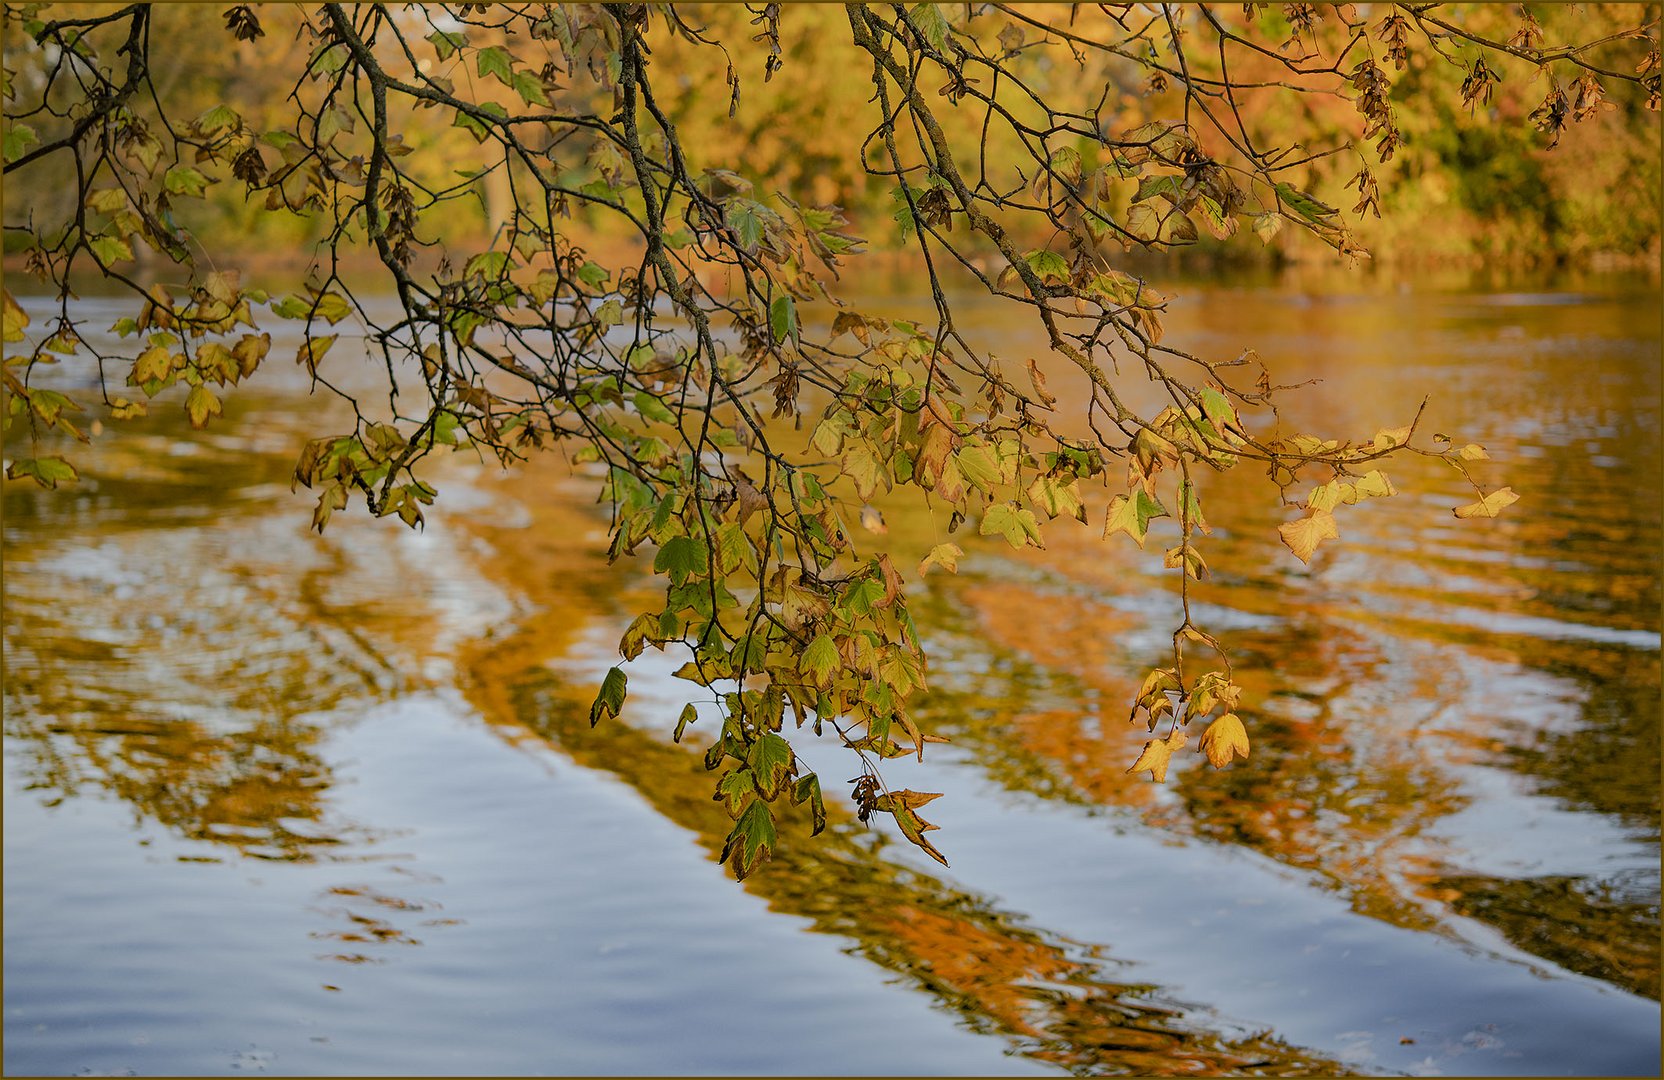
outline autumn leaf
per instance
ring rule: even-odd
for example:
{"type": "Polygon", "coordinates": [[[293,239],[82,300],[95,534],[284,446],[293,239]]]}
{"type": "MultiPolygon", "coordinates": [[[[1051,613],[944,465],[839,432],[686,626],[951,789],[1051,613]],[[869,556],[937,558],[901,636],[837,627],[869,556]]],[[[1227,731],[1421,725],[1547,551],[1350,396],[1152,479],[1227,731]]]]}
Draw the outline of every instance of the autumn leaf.
{"type": "Polygon", "coordinates": [[[957,573],[957,561],[965,554],[956,544],[946,543],[935,546],[920,563],[919,570],[921,578],[931,566],[939,566],[947,570],[951,573],[957,573]]]}
{"type": "Polygon", "coordinates": [[[590,710],[590,722],[593,727],[605,718],[616,718],[621,712],[627,691],[627,678],[619,667],[613,666],[607,671],[601,688],[590,710]]]}
{"type": "Polygon", "coordinates": [[[828,634],[820,634],[810,644],[799,659],[798,671],[810,678],[815,686],[824,688],[830,685],[832,672],[839,666],[839,655],[833,639],[828,634]]]}
{"type": "Polygon", "coordinates": [[[720,861],[731,861],[738,879],[743,880],[761,859],[771,853],[777,839],[775,823],[767,805],[761,800],[752,800],[727,837],[720,857],[720,861]]]}
{"type": "Polygon", "coordinates": [[[1326,539],[1338,539],[1338,531],[1332,514],[1326,510],[1313,508],[1305,517],[1280,525],[1279,532],[1284,543],[1304,563],[1308,563],[1319,544],[1326,539]]]}
{"type": "Polygon", "coordinates": [[[221,415],[222,410],[220,399],[205,385],[200,384],[192,388],[187,398],[185,407],[193,428],[200,429],[205,427],[211,417],[221,415]]]}
{"type": "Polygon", "coordinates": [[[1173,753],[1183,748],[1188,738],[1188,734],[1182,730],[1176,730],[1164,739],[1157,739],[1147,742],[1135,763],[1126,771],[1130,774],[1148,770],[1154,782],[1164,783],[1167,770],[1173,753]]]}
{"type": "Polygon", "coordinates": [[[1502,509],[1517,501],[1521,497],[1510,487],[1503,487],[1478,501],[1455,508],[1453,512],[1455,517],[1464,519],[1481,517],[1490,518],[1496,517],[1502,509]]]}
{"type": "Polygon", "coordinates": [[[1169,516],[1167,512],[1157,498],[1138,488],[1131,496],[1116,495],[1110,503],[1102,536],[1105,540],[1117,532],[1125,532],[1142,547],[1145,543],[1149,523],[1153,518],[1169,516]]]}
{"type": "Polygon", "coordinates": [[[5,290],[3,294],[4,317],[3,322],[3,339],[7,344],[21,341],[25,338],[24,331],[30,321],[28,316],[9,291],[5,290]]]}
{"type": "Polygon", "coordinates": [[[1249,744],[1244,725],[1235,713],[1226,713],[1214,721],[1202,735],[1198,748],[1215,768],[1221,768],[1237,756],[1247,759],[1249,755],[1249,744]]]}
{"type": "Polygon", "coordinates": [[[1372,440],[1372,447],[1376,452],[1407,444],[1411,430],[1408,426],[1389,429],[1383,429],[1377,432],[1372,440]]]}
{"type": "Polygon", "coordinates": [[[880,796],[873,805],[876,810],[891,813],[906,838],[945,867],[949,865],[944,856],[922,834],[940,828],[926,821],[917,814],[916,809],[939,797],[941,793],[924,793],[904,789],[880,796]]]}

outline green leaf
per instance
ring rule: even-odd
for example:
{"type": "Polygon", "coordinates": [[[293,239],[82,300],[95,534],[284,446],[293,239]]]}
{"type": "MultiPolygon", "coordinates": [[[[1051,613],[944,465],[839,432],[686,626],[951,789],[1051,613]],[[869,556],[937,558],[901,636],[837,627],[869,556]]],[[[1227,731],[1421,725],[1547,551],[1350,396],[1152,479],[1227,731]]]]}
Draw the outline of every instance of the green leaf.
{"type": "Polygon", "coordinates": [[[1031,541],[1038,548],[1044,548],[1038,522],[1031,511],[1008,502],[993,504],[987,508],[979,525],[979,532],[983,535],[1002,535],[1013,548],[1021,548],[1031,541]]]}
{"type": "Polygon", "coordinates": [[[1085,514],[1077,478],[1045,475],[1037,478],[1028,489],[1028,495],[1031,502],[1042,509],[1053,519],[1063,516],[1073,517],[1085,523],[1085,514]]]}
{"type": "Polygon", "coordinates": [[[427,36],[427,40],[432,43],[438,55],[439,60],[444,61],[467,44],[465,35],[459,32],[451,32],[437,31],[427,36]]]}
{"type": "Polygon", "coordinates": [[[921,3],[913,6],[908,13],[909,20],[920,32],[936,52],[945,54],[950,30],[948,22],[937,4],[931,3],[921,3]]]}
{"type": "Polygon", "coordinates": [[[683,707],[673,734],[673,741],[679,744],[687,727],[697,720],[697,711],[692,703],[687,703],[683,707]]]}
{"type": "Polygon", "coordinates": [[[512,87],[527,104],[543,106],[548,106],[550,103],[542,84],[538,78],[528,72],[515,72],[512,77],[512,87]]]}
{"type": "Polygon", "coordinates": [[[1275,184],[1276,191],[1283,204],[1313,223],[1325,222],[1338,216],[1338,210],[1323,203],[1304,191],[1300,191],[1287,183],[1280,182],[1275,184]]]}
{"type": "Polygon", "coordinates": [[[1036,276],[1043,282],[1067,283],[1071,277],[1068,263],[1062,256],[1048,250],[1041,249],[1027,252],[1022,256],[1036,276]]]}
{"type": "Polygon", "coordinates": [[[1142,549],[1147,535],[1149,522],[1154,518],[1169,516],[1159,500],[1142,489],[1138,488],[1130,495],[1118,495],[1113,498],[1108,509],[1103,536],[1104,540],[1117,532],[1126,532],[1142,549]]]}
{"type": "Polygon", "coordinates": [[[840,657],[834,641],[829,635],[823,633],[816,636],[799,659],[798,670],[807,676],[815,686],[824,689],[830,686],[832,673],[836,671],[840,663],[840,657]]]}
{"type": "Polygon", "coordinates": [[[727,838],[720,856],[720,861],[731,862],[737,878],[743,880],[761,859],[771,853],[777,841],[776,827],[766,802],[754,799],[739,818],[727,838]]]}
{"type": "Polygon", "coordinates": [[[727,773],[720,779],[716,787],[712,800],[723,802],[728,813],[732,816],[737,816],[743,807],[757,795],[757,784],[754,775],[750,769],[742,768],[727,773]]]}
{"type": "Polygon", "coordinates": [[[226,105],[222,103],[212,107],[201,114],[195,121],[196,130],[205,135],[211,135],[225,128],[235,128],[242,122],[239,114],[226,105]]]}
{"type": "Polygon", "coordinates": [[[476,57],[476,70],[479,77],[492,76],[504,85],[514,87],[512,56],[502,46],[492,46],[478,50],[476,57]]]}
{"type": "Polygon", "coordinates": [[[668,574],[673,585],[681,585],[689,575],[702,575],[706,569],[706,550],[703,544],[689,537],[674,537],[661,546],[655,558],[654,571],[668,574]]]}
{"type": "Polygon", "coordinates": [[[819,835],[825,828],[827,817],[820,784],[817,774],[809,773],[796,780],[793,786],[792,797],[794,802],[800,804],[806,801],[810,804],[813,824],[812,835],[819,835]]]}
{"type": "Polygon", "coordinates": [[[762,219],[756,212],[759,205],[747,199],[734,199],[725,209],[725,216],[728,224],[733,230],[742,248],[749,253],[755,253],[764,235],[764,227],[762,219]]]}
{"type": "Polygon", "coordinates": [[[30,145],[39,141],[35,132],[29,125],[19,122],[12,122],[6,131],[3,140],[3,154],[5,162],[9,163],[23,156],[30,145]]]}
{"type": "Polygon", "coordinates": [[[607,671],[599,692],[590,710],[590,722],[593,727],[603,719],[615,719],[620,715],[627,691],[627,679],[621,668],[614,666],[607,671]]]}
{"type": "Polygon", "coordinates": [[[747,754],[747,761],[756,778],[758,789],[765,799],[771,800],[778,796],[791,771],[794,761],[794,754],[787,740],[772,732],[765,731],[760,735],[747,754]]]}
{"type": "Polygon", "coordinates": [[[169,169],[164,177],[164,188],[171,194],[192,197],[201,197],[211,181],[195,168],[181,164],[169,169]]]}
{"type": "Polygon", "coordinates": [[[26,476],[33,479],[44,488],[55,489],[60,482],[74,482],[78,480],[78,471],[61,455],[35,459],[18,459],[11,462],[6,471],[7,478],[18,479],[26,476]]]}
{"type": "Polygon", "coordinates": [[[775,342],[783,342],[789,339],[795,343],[799,341],[799,329],[795,303],[791,295],[783,294],[774,300],[770,306],[770,328],[775,342]]]}
{"type": "Polygon", "coordinates": [[[105,234],[87,238],[87,244],[100,264],[108,267],[120,262],[130,261],[135,257],[132,248],[124,238],[117,236],[105,234]]]}

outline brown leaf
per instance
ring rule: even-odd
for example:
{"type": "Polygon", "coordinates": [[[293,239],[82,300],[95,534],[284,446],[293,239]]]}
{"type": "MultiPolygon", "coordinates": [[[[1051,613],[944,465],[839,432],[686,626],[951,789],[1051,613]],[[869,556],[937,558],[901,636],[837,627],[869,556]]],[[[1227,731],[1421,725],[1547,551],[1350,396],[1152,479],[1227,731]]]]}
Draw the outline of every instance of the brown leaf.
{"type": "Polygon", "coordinates": [[[907,839],[944,866],[949,865],[944,856],[922,834],[940,828],[924,820],[916,813],[916,809],[939,797],[941,793],[924,793],[907,790],[902,790],[883,795],[872,802],[872,809],[891,813],[907,839]]]}

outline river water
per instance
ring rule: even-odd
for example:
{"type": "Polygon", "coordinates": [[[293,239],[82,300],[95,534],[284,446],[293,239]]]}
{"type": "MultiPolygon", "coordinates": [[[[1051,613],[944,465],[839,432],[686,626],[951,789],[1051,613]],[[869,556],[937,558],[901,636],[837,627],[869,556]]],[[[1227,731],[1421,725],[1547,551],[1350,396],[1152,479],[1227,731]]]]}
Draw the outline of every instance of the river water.
{"type": "MultiPolygon", "coordinates": [[[[1178,602],[1156,559],[1062,520],[1042,553],[968,542],[960,573],[911,583],[934,674],[926,720],[952,742],[886,769],[891,785],[949,793],[931,806],[950,870],[836,804],[825,836],[785,828],[777,858],[739,885],[714,860],[729,825],[694,749],[668,741],[683,695],[673,660],[650,651],[631,666],[627,715],[592,731],[586,707],[650,581],[640,567],[607,568],[591,480],[546,461],[512,477],[454,462],[424,532],[339,514],[323,538],[307,532],[310,499],[287,484],[301,438],[328,429],[329,410],[285,374],[228,397],[226,421],[194,434],[172,406],[79,452],[83,482],[55,493],[5,486],[5,1068],[8,1074],[964,1074],[1095,1073],[1654,1074],[1659,1067],[1660,350],[1657,283],[1604,279],[1541,286],[1370,286],[1284,279],[1177,287],[1168,339],[1216,357],[1255,347],[1285,383],[1317,378],[1284,407],[1286,422],[1357,437],[1406,422],[1427,395],[1426,427],[1490,449],[1481,475],[1524,496],[1495,522],[1452,519],[1472,490],[1438,461],[1392,462],[1399,497],[1342,511],[1341,535],[1304,568],[1279,545],[1269,490],[1212,484],[1206,552],[1215,573],[1192,607],[1231,646],[1249,694],[1253,757],[1217,773],[1187,754],[1162,787],[1124,773],[1145,734],[1125,721],[1136,679],[1161,657],[1178,602]]],[[[967,302],[961,321],[1003,356],[1035,345],[1008,313],[967,302]]],[[[892,510],[892,541],[904,553],[944,539],[944,522],[892,510]]],[[[853,763],[806,733],[800,752],[833,792],[853,763]]]]}

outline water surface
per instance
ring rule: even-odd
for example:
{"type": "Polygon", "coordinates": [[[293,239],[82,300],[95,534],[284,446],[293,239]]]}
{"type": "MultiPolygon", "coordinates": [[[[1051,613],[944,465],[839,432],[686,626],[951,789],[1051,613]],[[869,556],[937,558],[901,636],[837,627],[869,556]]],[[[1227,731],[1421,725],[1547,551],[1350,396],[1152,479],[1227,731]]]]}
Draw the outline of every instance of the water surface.
{"type": "MultiPolygon", "coordinates": [[[[1160,788],[1124,772],[1146,734],[1125,721],[1136,679],[1163,655],[1178,602],[1156,559],[1061,521],[1041,554],[968,543],[960,576],[913,583],[934,669],[927,720],[953,742],[886,771],[892,785],[950,793],[932,805],[948,870],[835,803],[827,835],[789,823],[774,861],[737,886],[714,860],[729,826],[695,750],[667,739],[685,692],[655,652],[630,666],[631,703],[621,721],[591,730],[587,706],[624,626],[649,598],[642,568],[606,568],[590,482],[549,461],[514,479],[458,461],[423,534],[340,515],[322,539],[308,533],[308,495],[287,488],[295,450],[330,417],[292,376],[229,396],[227,424],[194,434],[169,407],[80,453],[84,482],[56,494],[9,482],[5,490],[5,1052],[8,1073],[1175,1073],[1656,1074],[1659,1063],[1659,341],[1655,287],[1607,280],[1584,287],[1346,291],[1287,282],[1177,288],[1169,339],[1214,355],[1255,347],[1286,382],[1321,378],[1284,408],[1287,423],[1356,436],[1404,423],[1428,394],[1426,425],[1490,448],[1486,477],[1525,496],[1496,522],[1457,522],[1448,512],[1472,492],[1438,461],[1392,463],[1400,497],[1342,511],[1341,537],[1304,568],[1280,546],[1267,488],[1211,482],[1207,555],[1216,572],[1193,606],[1232,649],[1250,696],[1253,758],[1217,773],[1188,754],[1160,788]]],[[[968,305],[962,320],[1003,356],[1038,347],[1004,312],[968,305]]],[[[946,521],[891,511],[899,551],[946,539],[946,521]]],[[[834,793],[852,762],[806,735],[801,753],[834,793]]]]}

